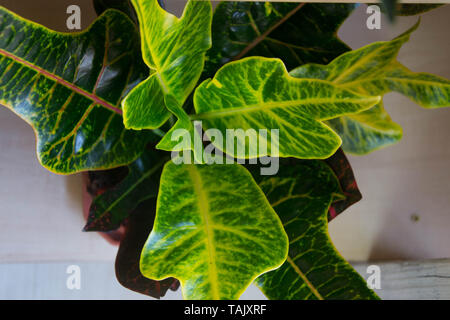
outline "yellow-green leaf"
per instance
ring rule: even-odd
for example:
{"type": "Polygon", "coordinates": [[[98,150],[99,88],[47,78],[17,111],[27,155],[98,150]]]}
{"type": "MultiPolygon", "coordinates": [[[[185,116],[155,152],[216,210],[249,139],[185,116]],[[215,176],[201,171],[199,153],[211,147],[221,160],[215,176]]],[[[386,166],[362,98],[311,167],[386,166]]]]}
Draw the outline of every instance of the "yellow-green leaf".
{"type": "MultiPolygon", "coordinates": [[[[339,85],[343,88],[365,95],[376,96],[383,95],[390,91],[395,91],[403,94],[425,108],[434,108],[450,106],[450,81],[430,74],[412,72],[405,67],[396,60],[397,54],[401,47],[409,38],[411,33],[417,28],[417,24],[400,36],[390,41],[377,42],[356,50],[348,52],[340,56],[327,65],[310,64],[304,65],[291,71],[290,75],[299,78],[309,78],[327,80],[339,85]]],[[[359,154],[364,154],[396,142],[402,138],[402,130],[400,126],[393,122],[380,103],[376,106],[369,110],[327,121],[327,124],[339,133],[343,141],[343,149],[348,152],[359,154]]]]}
{"type": "Polygon", "coordinates": [[[403,131],[401,126],[393,121],[385,110],[381,101],[380,103],[366,111],[333,119],[327,121],[327,123],[333,130],[339,134],[342,140],[342,148],[347,152],[354,154],[365,154],[396,143],[403,137],[403,131]]]}
{"type": "Polygon", "coordinates": [[[323,122],[333,118],[366,110],[378,103],[380,98],[361,95],[342,88],[327,81],[312,79],[296,79],[288,74],[282,61],[278,59],[251,57],[224,65],[212,79],[205,80],[195,91],[194,103],[197,114],[191,118],[201,120],[204,128],[218,128],[226,136],[227,129],[255,129],[258,142],[267,141],[267,150],[254,148],[245,136],[241,135],[235,138],[234,143],[228,141],[224,146],[216,145],[217,148],[237,158],[254,158],[268,155],[286,157],[309,158],[328,158],[341,146],[341,138],[323,122]],[[279,129],[279,152],[274,147],[278,143],[271,144],[272,136],[271,129],[279,129]],[[266,135],[261,133],[260,129],[269,131],[266,135]]]}
{"type": "Polygon", "coordinates": [[[193,158],[196,162],[194,163],[203,163],[202,156],[203,158],[203,148],[194,148],[195,140],[201,141],[197,144],[202,145],[202,136],[201,127],[196,128],[191,121],[189,116],[183,108],[178,103],[175,98],[169,95],[166,99],[167,107],[173,115],[175,115],[178,119],[174,126],[165,134],[157,145],[156,148],[161,150],[178,152],[182,151],[186,152],[190,150],[194,150],[193,158]]]}
{"type": "Polygon", "coordinates": [[[138,129],[151,129],[160,127],[170,116],[170,112],[166,106],[165,98],[169,95],[176,99],[177,103],[182,106],[184,102],[195,86],[202,72],[206,51],[211,47],[211,30],[212,10],[210,1],[189,1],[180,19],[162,9],[157,0],[133,0],[132,2],[136,10],[140,26],[142,53],[145,63],[150,67],[151,71],[150,77],[141,83],[129,93],[122,103],[124,111],[124,123],[127,128],[138,129]]]}
{"type": "Polygon", "coordinates": [[[115,10],[109,10],[101,16],[85,31],[73,34],[56,32],[20,17],[5,9],[0,7],[0,102],[21,117],[33,127],[37,138],[37,154],[40,162],[45,168],[58,173],[67,174],[85,170],[106,169],[128,164],[136,159],[141,153],[150,136],[148,132],[133,132],[124,128],[120,102],[127,92],[147,76],[148,70],[141,58],[138,44],[139,38],[134,24],[123,14],[115,10]]]}
{"type": "Polygon", "coordinates": [[[163,170],[158,198],[157,211],[154,227],[144,247],[141,258],[141,271],[146,277],[157,280],[173,277],[181,281],[183,295],[185,299],[237,299],[256,277],[263,273],[278,267],[284,262],[287,254],[288,241],[280,220],[247,170],[239,165],[176,165],[170,160],[163,170]]]}
{"type": "Polygon", "coordinates": [[[400,36],[390,41],[377,42],[341,55],[327,65],[310,64],[304,65],[291,71],[291,75],[298,78],[312,78],[330,81],[352,91],[367,95],[375,96],[382,95],[390,91],[395,91],[405,95],[423,107],[430,108],[445,107],[450,105],[450,81],[430,74],[412,72],[396,60],[398,52],[403,44],[408,41],[412,32],[418,27],[418,23],[409,30],[400,36]]]}

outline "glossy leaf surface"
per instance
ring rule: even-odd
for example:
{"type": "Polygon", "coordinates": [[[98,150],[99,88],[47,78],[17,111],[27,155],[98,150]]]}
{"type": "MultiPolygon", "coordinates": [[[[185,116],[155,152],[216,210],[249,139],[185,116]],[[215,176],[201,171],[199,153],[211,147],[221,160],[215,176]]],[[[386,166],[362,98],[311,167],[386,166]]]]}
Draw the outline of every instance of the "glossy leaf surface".
{"type": "Polygon", "coordinates": [[[218,4],[214,12],[212,30],[212,48],[208,51],[205,71],[206,77],[212,77],[219,68],[228,62],[251,56],[260,56],[283,59],[288,71],[305,63],[320,63],[325,64],[349,49],[337,36],[337,31],[340,26],[355,8],[357,4],[319,4],[264,2],[225,1],[218,4]]]}
{"type": "Polygon", "coordinates": [[[353,91],[372,96],[382,95],[390,91],[395,91],[405,95],[423,107],[430,108],[445,107],[450,104],[450,81],[430,74],[411,72],[397,61],[396,57],[401,47],[409,38],[411,33],[417,28],[417,24],[402,35],[390,41],[376,42],[359,49],[351,51],[340,56],[327,65],[307,64],[291,71],[290,75],[300,78],[313,78],[327,80],[353,91]]]}
{"type": "Polygon", "coordinates": [[[377,299],[375,293],[368,288],[365,280],[341,257],[332,244],[327,232],[327,212],[333,201],[340,200],[345,197],[340,188],[338,180],[330,168],[323,162],[315,160],[299,162],[295,165],[281,167],[277,176],[265,176],[255,177],[258,183],[282,221],[289,238],[289,252],[287,260],[280,268],[262,275],[255,281],[269,299],[293,300],[352,299],[377,299]]]}
{"type": "Polygon", "coordinates": [[[354,154],[365,154],[396,143],[401,140],[403,134],[403,130],[401,126],[393,121],[389,115],[385,110],[382,101],[375,106],[368,110],[359,113],[341,117],[327,121],[327,123],[333,130],[339,134],[342,140],[342,148],[347,152],[354,154]]]}
{"type": "MultiPolygon", "coordinates": [[[[205,67],[207,76],[212,76],[220,66],[238,56],[246,56],[239,54],[251,44],[256,43],[250,54],[281,58],[289,70],[306,63],[316,63],[325,64],[351,49],[337,38],[337,30],[357,5],[353,4],[322,4],[272,3],[221,2],[215,11],[213,19],[213,48],[207,53],[208,60],[205,67]],[[318,26],[315,21],[328,21],[318,26]]],[[[378,105],[360,117],[342,117],[334,119],[328,123],[340,136],[343,141],[343,148],[347,151],[360,154],[369,152],[396,142],[402,137],[402,131],[399,125],[393,122],[382,106],[378,105]]]]}
{"type": "Polygon", "coordinates": [[[284,157],[311,158],[327,158],[337,150],[341,143],[339,136],[321,121],[349,114],[359,112],[367,109],[379,102],[379,97],[366,97],[321,80],[307,79],[299,79],[289,76],[283,63],[278,59],[251,57],[228,64],[220,69],[213,79],[206,80],[195,90],[194,103],[197,114],[194,119],[201,120],[204,128],[218,128],[225,138],[227,129],[256,130],[257,141],[267,141],[267,151],[255,148],[243,135],[237,137],[234,144],[216,145],[216,147],[237,158],[252,158],[269,155],[277,156],[277,150],[271,145],[272,136],[270,131],[265,138],[258,130],[263,129],[279,129],[279,156],[284,157]]]}
{"type": "MultiPolygon", "coordinates": [[[[304,65],[289,72],[292,76],[300,78],[313,78],[326,80],[337,84],[349,90],[363,94],[375,96],[382,95],[390,91],[394,91],[404,94],[423,107],[430,108],[450,106],[450,81],[430,74],[412,72],[395,60],[399,50],[408,39],[415,26],[404,34],[394,40],[374,43],[357,50],[352,51],[342,55],[326,66],[314,64],[304,65]]],[[[380,103],[372,109],[359,113],[331,120],[327,122],[342,137],[344,150],[352,153],[363,154],[396,142],[402,138],[402,130],[400,126],[393,122],[380,103]]]]}
{"type": "Polygon", "coordinates": [[[127,15],[137,26],[138,22],[137,16],[133,7],[130,0],[93,0],[93,5],[97,15],[100,15],[105,11],[109,9],[115,9],[120,11],[127,15]]]}
{"type": "Polygon", "coordinates": [[[139,39],[134,25],[126,16],[115,10],[106,12],[94,22],[87,31],[75,34],[58,33],[21,18],[5,9],[0,7],[0,103],[6,106],[20,116],[33,127],[37,138],[37,152],[39,160],[44,167],[55,172],[65,174],[86,170],[111,168],[130,163],[140,155],[149,137],[149,131],[137,132],[125,130],[121,113],[120,102],[130,89],[146,77],[148,72],[140,57],[139,49],[136,45],[139,39]]]}
{"type": "Polygon", "coordinates": [[[280,266],[285,261],[287,250],[287,237],[277,216],[246,169],[238,165],[176,165],[172,162],[168,162],[163,170],[158,198],[157,212],[154,227],[145,245],[141,258],[141,271],[147,278],[159,280],[169,277],[177,278],[181,283],[184,299],[237,299],[252,281],[262,273],[280,266]]]}
{"type": "Polygon", "coordinates": [[[165,98],[170,95],[181,106],[194,88],[203,70],[205,53],[211,45],[211,28],[212,10],[210,1],[189,1],[181,18],[177,18],[160,7],[157,0],[133,0],[132,2],[137,12],[140,28],[143,61],[152,69],[149,78],[142,82],[130,92],[123,102],[125,127],[135,129],[158,128],[169,118],[170,113],[166,105],[165,98]]]}
{"type": "Polygon", "coordinates": [[[108,189],[96,197],[91,204],[87,223],[84,229],[86,231],[109,231],[118,228],[120,224],[130,213],[134,209],[143,201],[150,198],[156,198],[158,191],[160,173],[163,165],[169,158],[152,151],[146,151],[143,155],[134,162],[128,166],[128,172],[124,179],[113,187],[108,189]]]}
{"type": "MultiPolygon", "coordinates": [[[[337,178],[344,197],[335,200],[329,208],[328,217],[329,222],[349,207],[361,200],[362,196],[357,184],[351,165],[342,149],[340,147],[335,154],[328,158],[323,160],[317,160],[324,162],[332,171],[337,178]]],[[[259,181],[265,177],[261,177],[261,168],[265,166],[264,164],[254,164],[248,163],[244,165],[258,181],[259,181]]],[[[298,166],[304,164],[305,160],[293,158],[279,158],[279,167],[292,166],[298,166]]]]}
{"type": "Polygon", "coordinates": [[[202,160],[203,148],[198,148],[196,149],[194,144],[196,139],[202,144],[202,138],[201,125],[197,129],[194,125],[186,111],[177,103],[173,97],[169,96],[166,100],[168,108],[178,119],[174,126],[166,133],[157,145],[156,148],[160,150],[171,151],[182,151],[186,152],[190,150],[194,151],[193,157],[197,162],[195,163],[203,163],[202,160]]]}

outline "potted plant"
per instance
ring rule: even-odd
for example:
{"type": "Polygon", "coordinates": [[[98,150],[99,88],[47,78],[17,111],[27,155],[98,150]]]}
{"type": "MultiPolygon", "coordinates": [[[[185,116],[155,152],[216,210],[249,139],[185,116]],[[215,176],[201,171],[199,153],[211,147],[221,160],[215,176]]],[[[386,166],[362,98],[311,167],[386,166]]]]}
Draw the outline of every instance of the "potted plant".
{"type": "MultiPolygon", "coordinates": [[[[363,154],[394,143],[402,137],[401,127],[390,119],[382,104],[383,95],[392,91],[403,94],[425,109],[450,106],[450,81],[430,74],[412,71],[396,60],[397,52],[419,26],[419,22],[393,40],[373,43],[353,51],[337,37],[337,30],[355,8],[356,4],[319,4],[252,2],[221,2],[213,11],[210,1],[188,1],[180,19],[166,11],[158,0],[109,1],[94,1],[99,16],[88,29],[80,33],[57,33],[0,8],[0,102],[28,122],[36,132],[38,159],[44,167],[58,174],[86,173],[90,201],[85,230],[105,232],[120,245],[116,261],[117,278],[127,288],[159,298],[180,284],[185,299],[236,299],[254,281],[269,299],[378,299],[362,277],[339,255],[328,237],[327,223],[362,198],[344,152],[363,154]]],[[[400,7],[400,13],[413,15],[429,10],[429,6],[400,7]]]]}

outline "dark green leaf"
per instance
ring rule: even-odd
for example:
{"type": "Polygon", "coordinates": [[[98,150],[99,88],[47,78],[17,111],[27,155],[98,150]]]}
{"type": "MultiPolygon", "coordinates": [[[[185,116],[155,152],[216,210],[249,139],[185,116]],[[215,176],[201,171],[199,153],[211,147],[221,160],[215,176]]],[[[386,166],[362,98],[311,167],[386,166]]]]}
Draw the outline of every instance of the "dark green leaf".
{"type": "Polygon", "coordinates": [[[100,15],[105,11],[109,9],[115,9],[120,11],[127,15],[137,26],[138,22],[138,21],[136,13],[132,5],[130,0],[93,0],[93,2],[94,8],[98,16],[99,15],[100,15]]]}
{"type": "MultiPolygon", "coordinates": [[[[429,11],[444,5],[442,4],[438,4],[416,3],[405,3],[403,4],[397,4],[395,8],[395,14],[398,16],[409,16],[421,14],[429,11]]],[[[382,5],[381,7],[381,11],[386,12],[386,8],[382,5]]]]}
{"type": "Polygon", "coordinates": [[[274,57],[282,59],[289,70],[305,63],[327,63],[349,49],[337,36],[337,31],[340,26],[355,8],[357,4],[318,4],[263,2],[224,1],[219,4],[214,12],[212,30],[212,47],[208,52],[205,67],[205,78],[210,77],[225,63],[245,57],[254,56],[274,57]]]}
{"type": "Polygon", "coordinates": [[[120,101],[133,87],[147,76],[148,70],[142,61],[138,47],[139,39],[134,25],[125,15],[115,10],[107,11],[93,23],[87,31],[75,34],[59,33],[23,19],[3,8],[0,9],[0,102],[20,116],[32,126],[36,133],[38,158],[43,166],[52,171],[65,174],[86,170],[106,169],[128,164],[138,158],[150,136],[149,131],[137,132],[125,130],[121,114],[120,101]]]}
{"type": "Polygon", "coordinates": [[[387,14],[390,21],[394,21],[395,16],[396,14],[397,6],[396,8],[397,2],[397,0],[381,0],[384,10],[387,14]]]}
{"type": "MultiPolygon", "coordinates": [[[[345,196],[345,198],[335,200],[329,208],[328,217],[328,221],[330,221],[349,207],[360,200],[361,200],[362,196],[358,188],[351,165],[341,148],[334,154],[334,155],[324,160],[316,160],[319,161],[324,161],[330,168],[338,179],[342,191],[345,196]]],[[[279,159],[279,164],[281,167],[288,166],[297,166],[302,164],[306,161],[293,158],[285,158],[283,159],[279,159]]],[[[258,164],[245,164],[246,168],[251,172],[253,176],[259,176],[261,173],[261,168],[264,165],[258,164]]],[[[260,180],[263,178],[256,178],[260,180]]]]}
{"type": "Polygon", "coordinates": [[[256,282],[268,298],[285,300],[322,299],[377,299],[376,294],[368,288],[364,279],[341,257],[332,244],[327,231],[327,213],[333,201],[340,200],[345,197],[340,188],[338,180],[332,171],[324,162],[314,160],[301,162],[293,166],[282,166],[277,176],[255,176],[256,180],[282,221],[290,242],[287,261],[279,268],[260,276],[256,282]]]}
{"type": "Polygon", "coordinates": [[[89,195],[93,198],[118,184],[127,176],[128,172],[128,167],[122,166],[114,169],[106,170],[88,171],[88,179],[86,188],[89,195]]]}
{"type": "Polygon", "coordinates": [[[128,166],[128,173],[122,181],[99,195],[92,202],[89,213],[88,220],[84,229],[86,231],[108,231],[116,229],[120,224],[139,203],[149,198],[156,198],[158,190],[159,179],[163,164],[168,160],[168,157],[153,151],[146,151],[140,158],[128,166]]]}

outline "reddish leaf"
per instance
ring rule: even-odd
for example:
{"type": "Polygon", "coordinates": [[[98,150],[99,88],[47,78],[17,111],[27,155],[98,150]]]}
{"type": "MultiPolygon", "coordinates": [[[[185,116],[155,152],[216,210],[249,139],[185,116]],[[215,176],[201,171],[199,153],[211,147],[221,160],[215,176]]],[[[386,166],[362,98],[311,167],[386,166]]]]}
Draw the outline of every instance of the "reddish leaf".
{"type": "MultiPolygon", "coordinates": [[[[89,217],[90,208],[95,197],[100,194],[113,187],[117,183],[119,182],[124,169],[127,171],[125,167],[122,167],[117,169],[94,172],[91,172],[83,174],[83,185],[85,186],[83,190],[83,215],[85,220],[88,221],[93,217],[89,217]]],[[[99,232],[100,235],[111,244],[117,246],[118,246],[124,230],[123,226],[119,226],[114,230],[103,232],[99,232]]],[[[89,231],[89,223],[88,222],[82,231],[89,231]]]]}
{"type": "Polygon", "coordinates": [[[173,278],[168,278],[161,281],[157,281],[146,278],[141,274],[139,266],[141,251],[153,226],[153,222],[155,217],[156,199],[149,199],[139,205],[127,219],[125,223],[125,233],[121,241],[117,256],[115,265],[116,271],[116,276],[119,282],[125,287],[131,290],[154,297],[159,299],[165,295],[168,289],[177,290],[179,286],[179,282],[173,278]]]}
{"type": "Polygon", "coordinates": [[[333,156],[325,160],[325,161],[331,168],[338,178],[343,192],[347,199],[337,201],[333,203],[329,210],[328,215],[329,222],[342,212],[355,203],[361,200],[362,196],[359,190],[350,164],[342,149],[339,149],[333,156]]]}

